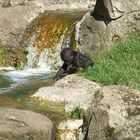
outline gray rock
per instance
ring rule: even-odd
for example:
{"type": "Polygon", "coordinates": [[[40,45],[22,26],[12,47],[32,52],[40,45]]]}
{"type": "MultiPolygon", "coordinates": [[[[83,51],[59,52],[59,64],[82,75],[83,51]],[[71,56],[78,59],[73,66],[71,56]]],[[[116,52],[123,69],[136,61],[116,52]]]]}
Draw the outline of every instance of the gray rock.
{"type": "Polygon", "coordinates": [[[122,0],[97,0],[94,11],[90,14],[86,14],[83,18],[77,25],[76,27],[77,31],[76,36],[77,46],[84,52],[89,51],[87,52],[92,52],[98,49],[99,50],[105,50],[110,47],[113,45],[111,44],[121,41],[122,39],[127,37],[140,31],[140,1],[138,0],[128,0],[130,1],[122,0]]]}
{"type": "Polygon", "coordinates": [[[85,53],[90,54],[91,51],[93,53],[96,49],[101,47],[102,41],[102,36],[104,32],[105,32],[107,27],[104,21],[103,20],[99,21],[94,18],[94,17],[89,14],[91,13],[87,13],[83,18],[76,26],[76,39],[77,45],[81,50],[81,51],[85,53]]]}
{"type": "Polygon", "coordinates": [[[66,102],[65,111],[68,112],[73,110],[77,107],[80,107],[86,109],[91,105],[94,93],[101,87],[99,85],[84,78],[76,76],[77,75],[69,75],[60,80],[56,82],[54,86],[50,87],[44,87],[39,89],[33,96],[34,97],[38,97],[41,99],[58,102],[66,102]]]}
{"type": "Polygon", "coordinates": [[[84,121],[84,125],[83,131],[84,129],[85,140],[89,139],[90,140],[94,140],[92,139],[99,140],[125,140],[123,139],[139,140],[140,138],[140,92],[136,90],[133,90],[127,87],[121,86],[107,86],[109,87],[104,87],[95,94],[93,102],[93,106],[86,112],[86,116],[84,121]]]}
{"type": "Polygon", "coordinates": [[[136,11],[139,11],[140,9],[140,1],[138,0],[97,0],[94,11],[93,10],[94,15],[106,18],[109,20],[117,19],[117,18],[121,17],[126,14],[136,11]]]}
{"type": "Polygon", "coordinates": [[[55,137],[53,125],[52,123],[47,117],[40,114],[25,110],[21,110],[9,108],[0,108],[0,140],[52,140],[56,139],[53,137],[55,137]]]}

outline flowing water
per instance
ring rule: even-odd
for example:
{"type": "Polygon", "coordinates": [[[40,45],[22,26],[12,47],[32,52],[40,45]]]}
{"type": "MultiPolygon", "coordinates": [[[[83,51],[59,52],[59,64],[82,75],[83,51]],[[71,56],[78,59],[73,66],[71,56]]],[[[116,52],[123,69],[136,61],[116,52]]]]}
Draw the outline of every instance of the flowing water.
{"type": "Polygon", "coordinates": [[[27,57],[27,63],[23,71],[18,71],[0,72],[0,76],[6,78],[10,82],[8,87],[0,87],[0,107],[10,107],[14,108],[31,110],[43,114],[47,116],[54,122],[58,122],[66,118],[68,116],[64,112],[64,104],[42,101],[31,97],[31,95],[37,91],[41,87],[46,86],[50,86],[54,84],[53,79],[55,72],[50,71],[53,67],[58,68],[58,62],[60,66],[60,59],[59,55],[60,51],[64,46],[62,45],[69,46],[73,45],[73,26],[77,20],[80,20],[85,13],[85,11],[47,11],[34,20],[25,32],[22,42],[21,47],[26,48],[27,52],[28,52],[27,57]]]}
{"type": "Polygon", "coordinates": [[[55,73],[50,71],[41,71],[17,71],[13,71],[11,72],[0,72],[0,75],[6,78],[10,81],[10,85],[7,87],[0,88],[0,107],[10,107],[20,109],[25,109],[30,110],[43,114],[47,116],[56,123],[66,118],[67,117],[65,113],[64,112],[64,104],[50,102],[39,100],[35,98],[31,97],[31,95],[37,91],[40,87],[46,86],[50,86],[54,84],[54,81],[52,80],[55,73]]]}

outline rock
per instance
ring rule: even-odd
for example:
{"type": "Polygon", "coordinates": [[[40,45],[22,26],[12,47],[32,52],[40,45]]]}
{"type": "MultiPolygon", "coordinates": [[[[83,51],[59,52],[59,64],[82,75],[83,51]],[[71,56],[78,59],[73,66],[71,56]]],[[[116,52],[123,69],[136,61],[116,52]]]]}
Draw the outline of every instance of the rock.
{"type": "Polygon", "coordinates": [[[138,0],[133,1],[119,0],[97,0],[97,2],[95,6],[94,11],[90,14],[85,15],[81,21],[76,25],[77,33],[76,37],[77,45],[84,52],[89,51],[87,52],[92,52],[96,50],[105,50],[110,47],[115,43],[120,41],[125,38],[140,31],[140,1],[138,0]]]}
{"type": "Polygon", "coordinates": [[[97,0],[94,11],[93,12],[94,15],[97,16],[107,18],[109,20],[111,20],[119,18],[128,13],[134,12],[135,11],[139,11],[140,9],[140,1],[138,0],[133,1],[133,0],[128,1],[124,0],[97,0]]]}
{"type": "Polygon", "coordinates": [[[66,120],[68,121],[64,121],[59,124],[57,130],[58,128],[58,134],[57,132],[58,138],[60,140],[77,140],[78,136],[79,138],[79,134],[78,130],[79,132],[79,127],[82,125],[83,121],[84,120],[66,120]]]}
{"type": "Polygon", "coordinates": [[[89,54],[94,52],[98,48],[100,48],[102,42],[102,38],[101,38],[103,34],[106,30],[107,27],[104,21],[103,20],[99,21],[94,18],[90,13],[87,13],[80,22],[76,24],[76,35],[75,39],[77,43],[77,47],[78,45],[79,47],[80,48],[82,52],[87,53],[89,56],[89,54]]]}
{"type": "Polygon", "coordinates": [[[84,78],[74,75],[69,75],[60,80],[56,82],[54,86],[50,87],[44,87],[39,89],[33,96],[34,97],[38,97],[41,99],[47,100],[50,101],[62,102],[66,102],[65,111],[68,112],[73,110],[77,107],[80,107],[86,109],[90,106],[92,102],[92,98],[94,94],[100,87],[99,85],[84,78]]]}
{"type": "Polygon", "coordinates": [[[7,53],[4,53],[3,60],[1,66],[14,66],[20,68],[18,69],[23,69],[24,65],[26,62],[26,57],[27,53],[26,48],[27,48],[29,44],[24,49],[22,45],[22,38],[24,34],[33,20],[46,10],[66,9],[71,9],[75,8],[79,9],[84,8],[86,9],[94,3],[92,0],[87,0],[85,5],[85,0],[0,0],[0,39],[3,43],[5,47],[4,50],[7,53]]]}
{"type": "Polygon", "coordinates": [[[30,140],[28,139],[37,140],[54,140],[55,138],[53,125],[52,123],[47,117],[40,114],[25,110],[21,110],[9,108],[0,108],[0,139],[3,140],[30,140]]]}
{"type": "Polygon", "coordinates": [[[83,7],[85,8],[92,3],[93,3],[92,0],[89,0],[86,5],[85,2],[86,1],[81,0],[77,0],[73,2],[71,0],[63,1],[59,0],[61,1],[50,0],[46,1],[42,0],[0,0],[0,22],[0,39],[7,45],[13,47],[17,47],[26,28],[27,28],[31,21],[37,17],[39,13],[43,12],[46,10],[63,9],[73,7],[78,8],[83,7]]]}
{"type": "Polygon", "coordinates": [[[140,131],[139,125],[140,121],[140,92],[136,90],[133,90],[127,87],[121,86],[106,86],[108,87],[104,87],[97,92],[96,93],[93,100],[93,104],[91,108],[86,112],[86,116],[84,122],[84,126],[83,131],[84,129],[85,140],[89,139],[90,140],[96,139],[105,140],[113,140],[111,139],[118,140],[122,140],[126,139],[139,140],[140,138],[140,131]]]}

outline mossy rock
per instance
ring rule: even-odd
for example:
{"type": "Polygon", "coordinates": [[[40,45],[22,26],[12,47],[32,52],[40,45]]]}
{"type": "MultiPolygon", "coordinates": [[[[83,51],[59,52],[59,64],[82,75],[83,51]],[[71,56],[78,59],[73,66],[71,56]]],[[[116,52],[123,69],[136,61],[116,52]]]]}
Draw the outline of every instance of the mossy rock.
{"type": "Polygon", "coordinates": [[[0,88],[4,87],[8,87],[10,84],[10,82],[7,78],[0,75],[0,88]]]}

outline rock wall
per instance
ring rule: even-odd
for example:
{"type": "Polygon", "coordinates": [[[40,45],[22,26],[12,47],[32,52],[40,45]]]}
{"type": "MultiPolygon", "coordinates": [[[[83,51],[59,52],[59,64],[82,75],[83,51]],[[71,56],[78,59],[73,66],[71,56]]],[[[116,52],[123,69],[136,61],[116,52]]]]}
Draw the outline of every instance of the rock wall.
{"type": "Polygon", "coordinates": [[[98,48],[98,49],[105,50],[110,47],[112,46],[112,44],[122,40],[124,38],[130,35],[140,31],[140,1],[138,0],[97,0],[95,7],[93,12],[85,15],[82,20],[82,21],[78,23],[76,28],[77,30],[77,38],[76,36],[77,44],[80,48],[81,46],[81,50],[86,51],[92,50],[92,52],[98,48]]]}

